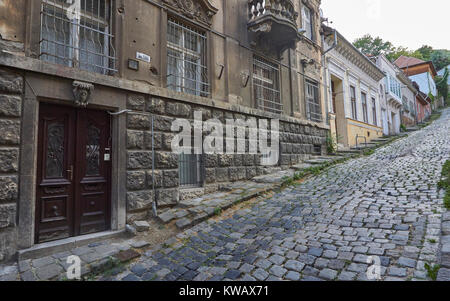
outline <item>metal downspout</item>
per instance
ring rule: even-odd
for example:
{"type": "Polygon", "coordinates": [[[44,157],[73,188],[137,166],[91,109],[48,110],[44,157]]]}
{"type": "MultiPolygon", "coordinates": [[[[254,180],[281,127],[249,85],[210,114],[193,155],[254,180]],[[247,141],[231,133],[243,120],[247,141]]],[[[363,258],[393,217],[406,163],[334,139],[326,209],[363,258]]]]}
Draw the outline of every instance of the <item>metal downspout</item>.
{"type": "Polygon", "coordinates": [[[157,213],[158,208],[158,204],[156,199],[155,182],[155,156],[154,137],[154,116],[152,113],[151,122],[152,142],[152,188],[153,196],[152,194],[153,199],[152,208],[154,216],[157,217],[158,215],[158,211],[157,213]]]}
{"type": "MultiPolygon", "coordinates": [[[[325,95],[324,95],[326,115],[326,124],[330,124],[329,110],[328,97],[329,96],[328,89],[329,88],[328,83],[327,71],[326,54],[335,48],[336,48],[337,44],[337,33],[336,29],[333,30],[334,34],[334,42],[330,48],[325,51],[324,52],[322,56],[323,73],[324,81],[325,95]]],[[[323,37],[322,37],[322,43],[324,46],[325,42],[325,38],[323,37]]]]}

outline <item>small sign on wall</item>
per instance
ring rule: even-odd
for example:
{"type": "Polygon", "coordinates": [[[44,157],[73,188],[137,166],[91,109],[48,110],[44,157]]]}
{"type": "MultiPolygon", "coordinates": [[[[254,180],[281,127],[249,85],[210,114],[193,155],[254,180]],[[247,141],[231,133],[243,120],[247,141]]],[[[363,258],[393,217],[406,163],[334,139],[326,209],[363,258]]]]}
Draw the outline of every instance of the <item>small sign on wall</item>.
{"type": "Polygon", "coordinates": [[[151,57],[148,55],[143,53],[137,52],[136,55],[136,59],[149,63],[151,62],[151,57]]]}

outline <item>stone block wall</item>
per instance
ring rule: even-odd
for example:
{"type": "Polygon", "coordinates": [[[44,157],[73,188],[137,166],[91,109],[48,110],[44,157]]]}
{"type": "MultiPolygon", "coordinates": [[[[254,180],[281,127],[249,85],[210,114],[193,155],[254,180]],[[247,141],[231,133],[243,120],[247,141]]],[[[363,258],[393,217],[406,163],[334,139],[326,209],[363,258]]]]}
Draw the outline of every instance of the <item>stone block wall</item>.
{"type": "Polygon", "coordinates": [[[19,191],[19,160],[20,152],[19,147],[21,139],[20,133],[21,129],[22,103],[24,85],[23,76],[5,68],[0,68],[0,261],[7,260],[15,254],[16,248],[16,228],[17,204],[19,191]]]}
{"type": "MultiPolygon", "coordinates": [[[[227,119],[246,119],[252,117],[257,119],[262,117],[246,115],[240,113],[193,104],[183,103],[168,99],[164,99],[147,95],[128,95],[127,102],[127,107],[130,111],[127,116],[127,198],[128,220],[133,219],[141,213],[148,212],[152,204],[154,193],[160,207],[168,207],[176,205],[182,199],[199,196],[195,192],[180,190],[178,166],[178,155],[172,152],[171,143],[175,135],[171,130],[172,123],[175,119],[180,118],[189,120],[193,129],[194,111],[202,111],[203,122],[213,118],[219,120],[225,125],[227,119]],[[152,114],[154,117],[153,128],[155,171],[155,193],[152,189],[153,180],[152,163],[152,114]]],[[[207,154],[203,155],[204,177],[203,194],[218,190],[220,184],[249,179],[259,175],[270,173],[276,168],[286,168],[300,162],[315,152],[323,153],[326,149],[325,145],[327,130],[309,125],[280,121],[280,158],[279,165],[274,167],[264,167],[260,165],[260,155],[246,154],[207,154]]],[[[203,138],[210,133],[203,132],[203,138]]],[[[224,134],[226,130],[224,125],[224,134]]]]}

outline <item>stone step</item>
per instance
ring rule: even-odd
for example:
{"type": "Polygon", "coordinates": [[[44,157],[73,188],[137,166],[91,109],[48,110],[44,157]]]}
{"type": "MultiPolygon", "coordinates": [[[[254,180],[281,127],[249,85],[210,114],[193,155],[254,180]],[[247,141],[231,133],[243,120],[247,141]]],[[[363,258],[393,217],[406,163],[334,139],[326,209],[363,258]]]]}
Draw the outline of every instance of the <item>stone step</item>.
{"type": "Polygon", "coordinates": [[[377,138],[372,140],[370,141],[372,142],[376,142],[374,143],[379,142],[387,142],[391,139],[387,138],[377,138]]]}
{"type": "Polygon", "coordinates": [[[251,180],[258,183],[272,183],[270,184],[277,183],[281,183],[285,177],[291,177],[294,175],[294,171],[290,170],[287,170],[279,172],[273,174],[256,177],[251,180]]]}
{"type": "Polygon", "coordinates": [[[314,166],[315,165],[306,163],[303,163],[299,164],[292,166],[292,170],[293,169],[297,171],[299,171],[307,169],[314,167],[314,166]]]}
{"type": "Polygon", "coordinates": [[[363,150],[373,148],[377,146],[377,144],[373,143],[368,143],[366,144],[352,147],[351,149],[354,150],[363,150]]]}
{"type": "Polygon", "coordinates": [[[316,159],[305,160],[305,163],[315,165],[321,165],[327,163],[333,162],[335,160],[322,158],[318,158],[316,159]]]}

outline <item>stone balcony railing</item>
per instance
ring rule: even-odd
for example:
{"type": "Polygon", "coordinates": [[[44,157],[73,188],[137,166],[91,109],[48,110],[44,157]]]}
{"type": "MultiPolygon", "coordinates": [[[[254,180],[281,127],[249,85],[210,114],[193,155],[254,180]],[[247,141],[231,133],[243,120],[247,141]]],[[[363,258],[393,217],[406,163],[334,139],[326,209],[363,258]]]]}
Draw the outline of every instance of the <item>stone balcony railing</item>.
{"type": "Polygon", "coordinates": [[[256,33],[260,41],[265,41],[280,51],[290,47],[295,47],[295,43],[300,39],[297,23],[298,14],[296,11],[292,0],[248,0],[248,11],[249,15],[248,28],[250,31],[256,33]]]}

